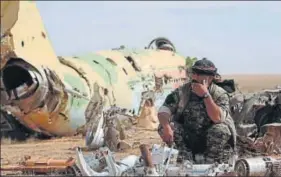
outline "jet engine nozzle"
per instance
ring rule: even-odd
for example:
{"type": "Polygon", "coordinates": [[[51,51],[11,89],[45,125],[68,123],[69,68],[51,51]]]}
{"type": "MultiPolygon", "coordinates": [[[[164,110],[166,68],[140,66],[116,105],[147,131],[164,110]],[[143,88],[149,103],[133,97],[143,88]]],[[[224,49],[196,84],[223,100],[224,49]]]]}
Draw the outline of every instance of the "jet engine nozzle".
{"type": "MultiPolygon", "coordinates": [[[[1,100],[1,104],[10,106],[11,107],[17,107],[18,111],[25,114],[29,113],[37,108],[43,108],[46,104],[48,112],[53,112],[58,105],[60,99],[57,93],[61,91],[61,89],[56,89],[55,86],[57,85],[53,80],[56,75],[46,68],[40,68],[38,69],[21,59],[14,59],[9,61],[5,67],[1,70],[2,76],[1,75],[2,88],[1,95],[7,94],[1,100]]],[[[16,110],[11,108],[8,111],[14,112],[16,110]]]]}

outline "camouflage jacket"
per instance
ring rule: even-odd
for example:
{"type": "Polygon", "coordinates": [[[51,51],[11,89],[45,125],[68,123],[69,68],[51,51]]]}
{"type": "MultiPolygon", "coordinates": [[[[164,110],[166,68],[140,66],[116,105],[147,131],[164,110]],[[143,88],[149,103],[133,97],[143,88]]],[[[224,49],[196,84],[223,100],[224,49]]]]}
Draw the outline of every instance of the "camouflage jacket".
{"type": "MultiPolygon", "coordinates": [[[[196,131],[196,133],[200,133],[213,124],[214,124],[209,117],[207,113],[203,99],[195,95],[195,93],[191,92],[190,83],[187,83],[180,87],[175,90],[167,96],[163,104],[159,109],[158,112],[165,112],[171,115],[172,121],[176,121],[184,124],[187,129],[191,130],[196,131]]],[[[233,120],[230,114],[229,97],[228,93],[223,89],[215,84],[211,84],[209,88],[209,92],[212,98],[216,104],[220,107],[222,123],[227,124],[229,127],[232,133],[235,145],[236,141],[236,131],[233,120]]]]}

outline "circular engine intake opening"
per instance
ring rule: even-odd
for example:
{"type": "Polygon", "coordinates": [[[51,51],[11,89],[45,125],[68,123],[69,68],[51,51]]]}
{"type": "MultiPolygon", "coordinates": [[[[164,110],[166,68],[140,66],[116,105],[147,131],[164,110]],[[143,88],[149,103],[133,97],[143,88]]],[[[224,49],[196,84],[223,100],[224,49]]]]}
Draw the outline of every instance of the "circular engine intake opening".
{"type": "Polygon", "coordinates": [[[14,65],[10,65],[10,66],[5,67],[3,71],[3,82],[6,89],[7,90],[11,90],[16,88],[20,86],[25,83],[29,86],[33,83],[32,78],[28,71],[28,70],[25,69],[19,66],[14,65]]]}

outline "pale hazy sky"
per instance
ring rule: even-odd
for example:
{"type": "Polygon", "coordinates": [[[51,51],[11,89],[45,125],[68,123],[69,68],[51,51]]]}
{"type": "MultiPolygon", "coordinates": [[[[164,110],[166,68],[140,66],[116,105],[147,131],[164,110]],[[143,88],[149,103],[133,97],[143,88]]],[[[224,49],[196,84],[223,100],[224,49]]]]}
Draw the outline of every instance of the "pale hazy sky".
{"type": "Polygon", "coordinates": [[[155,37],[163,36],[169,38],[174,44],[179,52],[186,56],[206,57],[213,61],[219,69],[220,73],[225,74],[242,73],[281,73],[281,2],[251,1],[253,2],[231,1],[204,2],[178,1],[145,1],[141,2],[135,1],[114,2],[106,1],[65,1],[61,2],[57,1],[38,1],[37,4],[50,38],[57,54],[58,55],[70,55],[79,54],[118,47],[123,44],[126,46],[143,48],[155,37]]]}

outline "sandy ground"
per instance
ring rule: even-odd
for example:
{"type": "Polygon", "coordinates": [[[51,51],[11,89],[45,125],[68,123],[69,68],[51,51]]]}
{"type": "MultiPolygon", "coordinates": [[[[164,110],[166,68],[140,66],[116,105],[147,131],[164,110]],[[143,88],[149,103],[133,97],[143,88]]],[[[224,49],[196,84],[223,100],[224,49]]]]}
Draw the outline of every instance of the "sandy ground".
{"type": "MultiPolygon", "coordinates": [[[[50,157],[56,159],[62,159],[66,160],[70,157],[75,157],[75,147],[85,147],[85,141],[80,135],[75,137],[67,137],[48,140],[43,140],[29,139],[27,142],[23,143],[12,142],[8,140],[3,140],[1,143],[1,167],[4,165],[14,165],[18,163],[23,161],[24,156],[29,155],[35,159],[39,157],[50,157]]],[[[121,152],[115,153],[116,159],[120,159],[130,154],[140,155],[138,146],[143,143],[152,145],[153,144],[160,144],[161,141],[156,131],[149,131],[137,128],[133,128],[130,132],[126,141],[134,147],[132,149],[121,152]]],[[[1,175],[15,175],[15,172],[9,172],[3,171],[5,172],[1,172],[1,175]]],[[[87,151],[83,153],[88,153],[87,151]]]]}
{"type": "MultiPolygon", "coordinates": [[[[78,146],[83,147],[85,142],[81,137],[77,136],[78,137],[68,137],[64,138],[47,140],[43,141],[32,139],[24,143],[11,142],[8,140],[3,140],[1,143],[1,165],[8,164],[14,164],[21,160],[25,155],[30,155],[35,157],[44,156],[42,157],[64,158],[66,159],[71,156],[75,158],[75,154],[74,147],[78,146]]],[[[243,92],[253,91],[257,91],[261,89],[270,88],[274,88],[277,84],[281,85],[281,75],[255,75],[257,76],[249,75],[248,76],[242,75],[237,75],[233,76],[224,76],[224,78],[234,78],[238,82],[240,87],[243,92]]],[[[149,143],[147,144],[159,143],[161,142],[159,137],[156,131],[135,130],[127,134],[129,137],[127,141],[130,143],[138,142],[136,143],[149,143]]],[[[122,157],[128,154],[134,154],[139,155],[138,145],[131,150],[120,153],[116,153],[117,158],[122,157]]]]}
{"type": "MultiPolygon", "coordinates": [[[[43,157],[62,158],[66,159],[71,156],[74,157],[75,155],[75,147],[79,146],[80,147],[85,147],[85,140],[80,136],[75,136],[73,137],[67,137],[59,138],[48,140],[41,140],[31,139],[24,143],[12,142],[4,139],[1,143],[1,164],[13,164],[18,161],[22,160],[25,155],[30,155],[36,157],[43,157]]],[[[134,128],[129,131],[127,137],[126,142],[133,145],[134,143],[134,147],[132,150],[116,153],[116,158],[121,158],[125,155],[130,154],[134,154],[138,155],[138,148],[139,144],[144,143],[148,144],[155,143],[161,143],[160,139],[157,135],[157,131],[150,131],[139,128],[134,128]]]]}

